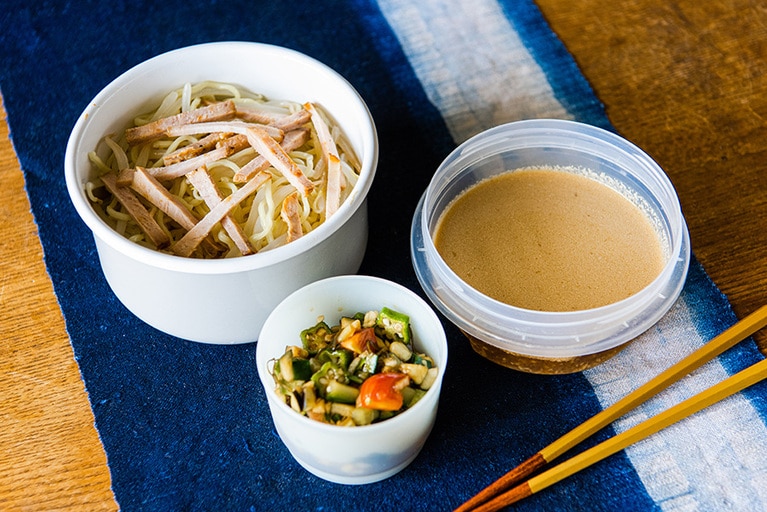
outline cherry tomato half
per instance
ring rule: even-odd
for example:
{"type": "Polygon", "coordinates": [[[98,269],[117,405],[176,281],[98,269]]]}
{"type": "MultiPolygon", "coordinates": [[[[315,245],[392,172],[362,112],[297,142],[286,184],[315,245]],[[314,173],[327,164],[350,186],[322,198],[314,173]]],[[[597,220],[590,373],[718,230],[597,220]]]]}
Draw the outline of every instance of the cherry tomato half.
{"type": "Polygon", "coordinates": [[[409,385],[409,376],[399,373],[382,373],[373,375],[364,381],[361,386],[357,401],[357,406],[373,409],[389,411],[397,411],[403,406],[403,396],[400,390],[409,385]]]}
{"type": "Polygon", "coordinates": [[[358,354],[368,350],[372,352],[377,352],[377,342],[374,329],[372,328],[365,328],[360,330],[345,340],[341,342],[341,346],[358,354]]]}

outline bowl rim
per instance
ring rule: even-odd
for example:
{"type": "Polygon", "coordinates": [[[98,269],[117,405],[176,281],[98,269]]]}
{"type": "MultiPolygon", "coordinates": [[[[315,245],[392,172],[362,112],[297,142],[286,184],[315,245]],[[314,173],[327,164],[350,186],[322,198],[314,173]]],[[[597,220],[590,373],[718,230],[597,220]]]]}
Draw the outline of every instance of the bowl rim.
{"type": "Polygon", "coordinates": [[[377,423],[356,426],[352,428],[318,422],[298,413],[278,400],[273,390],[271,373],[261,363],[261,356],[265,356],[265,364],[276,357],[266,357],[261,341],[263,332],[267,327],[275,310],[284,307],[299,296],[316,288],[322,288],[333,282],[347,282],[347,286],[364,286],[371,283],[387,286],[409,297],[422,307],[425,320],[437,327],[438,337],[437,343],[442,349],[442,360],[438,366],[439,374],[434,386],[427,390],[427,395],[431,395],[431,399],[439,401],[442,383],[448,363],[449,351],[446,332],[438,316],[431,305],[412,290],[396,282],[372,275],[355,274],[329,277],[308,284],[290,294],[274,308],[265,321],[260,334],[256,350],[256,359],[258,375],[269,404],[280,408],[290,420],[309,428],[314,428],[331,433],[342,432],[346,435],[367,435],[377,430],[393,428],[429,405],[423,398],[410,408],[393,417],[377,423]]]}
{"type": "MultiPolygon", "coordinates": [[[[70,199],[79,215],[95,237],[130,258],[158,268],[194,274],[218,274],[244,272],[268,267],[291,259],[313,248],[346,223],[364,204],[376,173],[379,156],[379,142],[374,120],[363,98],[350,82],[339,73],[319,60],[290,48],[264,43],[244,41],[221,41],[191,45],[161,53],[139,63],[120,74],[98,92],[81,113],[74,125],[67,142],[64,163],[65,180],[70,199]],[[366,119],[365,128],[358,133],[363,147],[369,147],[370,151],[361,156],[360,177],[350,195],[333,216],[315,229],[295,241],[280,247],[251,255],[220,259],[200,259],[183,257],[150,249],[133,242],[116,232],[98,216],[90,205],[79,176],[78,163],[80,139],[90,119],[98,113],[100,106],[124,89],[124,84],[151,69],[161,69],[164,63],[186,58],[195,53],[221,49],[223,55],[232,48],[259,54],[298,61],[337,82],[340,94],[345,94],[359,117],[366,119]]],[[[360,148],[354,148],[360,153],[360,148]]]]}

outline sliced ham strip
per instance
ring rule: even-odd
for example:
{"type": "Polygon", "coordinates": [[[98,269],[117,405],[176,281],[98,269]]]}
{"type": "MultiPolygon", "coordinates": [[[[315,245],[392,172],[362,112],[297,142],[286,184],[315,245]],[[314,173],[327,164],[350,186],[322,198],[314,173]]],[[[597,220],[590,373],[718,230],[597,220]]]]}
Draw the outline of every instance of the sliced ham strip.
{"type": "Polygon", "coordinates": [[[135,145],[166,136],[167,130],[175,126],[185,125],[193,123],[200,123],[225,120],[234,118],[236,114],[236,108],[232,99],[202,107],[186,112],[156,120],[145,125],[127,129],[125,133],[126,141],[131,145],[135,145]]]}
{"type": "Polygon", "coordinates": [[[207,235],[216,223],[220,222],[222,218],[229,214],[234,207],[247,197],[256,191],[260,186],[272,177],[267,173],[259,173],[239,189],[223,199],[202,219],[178,241],[170,249],[179,256],[189,256],[207,235]]]}
{"type": "MultiPolygon", "coordinates": [[[[217,206],[221,201],[223,197],[208,173],[206,167],[201,167],[187,174],[187,178],[199,193],[205,202],[211,210],[217,206]]],[[[221,220],[221,224],[243,256],[256,253],[240,226],[230,215],[226,215],[221,220]]]]}
{"type": "Polygon", "coordinates": [[[288,227],[288,230],[286,236],[286,243],[289,243],[299,238],[303,235],[299,212],[298,197],[297,192],[293,192],[284,199],[282,204],[280,213],[281,217],[288,227]]]}
{"type": "Polygon", "coordinates": [[[204,165],[207,166],[215,161],[223,159],[230,155],[230,148],[223,146],[211,151],[178,163],[165,166],[147,168],[147,171],[155,178],[160,181],[168,181],[184,175],[204,165]]]}
{"type": "Polygon", "coordinates": [[[217,144],[217,148],[226,147],[229,154],[233,154],[251,146],[250,145],[245,134],[236,134],[222,141],[217,144]]]}
{"type": "Polygon", "coordinates": [[[236,113],[237,117],[246,121],[249,122],[261,124],[271,124],[281,119],[289,116],[289,114],[281,113],[258,108],[251,105],[247,106],[239,105],[236,108],[236,113]]]}
{"type": "Polygon", "coordinates": [[[256,157],[240,168],[240,169],[233,177],[233,182],[237,184],[244,183],[254,175],[259,172],[266,171],[272,164],[261,155],[257,155],[256,157]]]}
{"type": "MultiPolygon", "coordinates": [[[[243,183],[247,181],[258,172],[264,171],[270,167],[271,163],[260,154],[243,166],[234,176],[232,180],[236,183],[243,183]]],[[[288,153],[302,146],[309,138],[310,133],[308,129],[302,128],[286,132],[285,136],[280,144],[285,152],[288,153]]]]}
{"type": "Polygon", "coordinates": [[[197,218],[180,199],[173,195],[156,179],[145,169],[138,166],[133,174],[133,180],[130,186],[135,191],[144,197],[151,203],[174,220],[186,230],[192,229],[197,223],[197,218]]]}
{"type": "MultiPolygon", "coordinates": [[[[169,127],[164,134],[170,137],[175,137],[189,135],[197,135],[205,133],[224,132],[246,135],[248,129],[254,125],[253,123],[247,123],[240,121],[212,122],[180,125],[169,127]]],[[[280,142],[284,134],[283,130],[275,126],[267,125],[256,125],[257,126],[267,131],[271,137],[280,142]]]]}
{"type": "Polygon", "coordinates": [[[291,114],[284,114],[272,112],[251,107],[237,106],[237,117],[249,122],[267,125],[280,129],[287,132],[298,128],[309,122],[311,116],[310,113],[303,109],[297,111],[291,114]]]}
{"type": "Polygon", "coordinates": [[[194,143],[189,144],[163,156],[163,161],[166,166],[180,162],[199,155],[205,152],[213,149],[222,141],[226,140],[231,137],[231,134],[222,132],[216,132],[210,134],[194,143]]]}
{"type": "Polygon", "coordinates": [[[304,109],[302,109],[290,115],[274,121],[270,125],[275,128],[282,130],[284,132],[288,132],[300,128],[310,121],[311,117],[311,113],[304,109]]]}
{"type": "Polygon", "coordinates": [[[325,207],[326,213],[326,218],[331,217],[338,209],[340,205],[341,191],[345,186],[345,180],[342,174],[340,161],[337,148],[328,126],[316,108],[312,103],[305,103],[304,108],[311,113],[311,120],[316,130],[324,158],[327,164],[327,182],[326,203],[325,207]]]}
{"type": "Polygon", "coordinates": [[[117,182],[117,176],[115,172],[111,172],[101,177],[102,181],[109,192],[111,192],[124,207],[129,215],[133,218],[140,228],[151,241],[158,249],[162,249],[166,247],[170,244],[170,238],[167,234],[151,216],[144,206],[129,188],[119,186],[117,182]]]}
{"type": "Polygon", "coordinates": [[[259,127],[254,126],[248,129],[247,139],[260,155],[270,162],[273,167],[283,174],[290,183],[304,196],[311,192],[314,187],[310,180],[305,176],[301,170],[278,143],[268,135],[267,131],[259,127]]]}
{"type": "MultiPolygon", "coordinates": [[[[180,199],[173,195],[157,180],[145,169],[137,166],[133,174],[133,180],[130,187],[175,221],[188,232],[194,228],[198,222],[197,218],[180,199]]],[[[221,247],[215,241],[206,238],[200,242],[203,243],[205,251],[213,254],[220,253],[221,247]]]]}
{"type": "Polygon", "coordinates": [[[135,173],[135,169],[129,168],[128,169],[124,169],[120,171],[117,175],[117,185],[121,187],[130,187],[133,181],[133,177],[135,173]]]}

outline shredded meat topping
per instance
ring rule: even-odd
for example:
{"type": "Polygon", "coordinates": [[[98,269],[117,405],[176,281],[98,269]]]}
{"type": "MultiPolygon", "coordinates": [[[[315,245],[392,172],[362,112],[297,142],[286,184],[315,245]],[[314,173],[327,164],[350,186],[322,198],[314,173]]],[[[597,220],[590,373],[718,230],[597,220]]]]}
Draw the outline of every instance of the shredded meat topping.
{"type": "Polygon", "coordinates": [[[168,117],[159,119],[153,122],[126,130],[126,139],[129,145],[133,145],[160,138],[166,135],[167,132],[171,127],[195,123],[233,119],[236,113],[236,109],[233,100],[227,100],[168,117]]]}

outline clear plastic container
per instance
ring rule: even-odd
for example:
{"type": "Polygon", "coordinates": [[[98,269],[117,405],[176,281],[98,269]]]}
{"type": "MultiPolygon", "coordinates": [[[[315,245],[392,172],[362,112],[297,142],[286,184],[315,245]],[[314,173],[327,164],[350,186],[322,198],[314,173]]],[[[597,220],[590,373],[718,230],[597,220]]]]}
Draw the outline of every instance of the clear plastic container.
{"type": "Polygon", "coordinates": [[[643,151],[623,138],[602,129],[576,122],[560,120],[527,120],[502,125],[478,134],[461,145],[443,161],[420,200],[413,219],[411,235],[411,255],[415,271],[422,287],[435,306],[468,337],[475,351],[499,364],[522,371],[550,374],[577,372],[594,366],[609,358],[658,321],[678,298],[686,278],[690,257],[689,234],[674,187],[662,169],[643,151]],[[433,236],[441,215],[454,199],[476,183],[498,174],[531,166],[572,168],[617,190],[645,211],[655,226],[666,253],[666,264],[656,279],[639,292],[623,300],[602,307],[580,311],[552,312],[523,309],[494,300],[468,285],[452,271],[440,256],[433,243],[433,236]]]}

